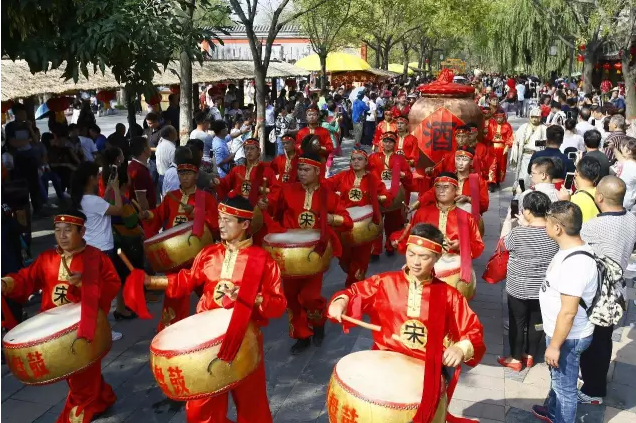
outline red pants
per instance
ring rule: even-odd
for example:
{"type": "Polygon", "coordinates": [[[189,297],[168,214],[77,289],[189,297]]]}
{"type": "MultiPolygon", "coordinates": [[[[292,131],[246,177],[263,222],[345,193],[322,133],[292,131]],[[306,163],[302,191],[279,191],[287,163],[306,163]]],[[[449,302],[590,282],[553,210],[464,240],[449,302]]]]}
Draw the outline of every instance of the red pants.
{"type": "Polygon", "coordinates": [[[349,248],[343,248],[343,252],[340,261],[340,265],[343,271],[347,273],[347,278],[345,282],[345,287],[349,287],[354,283],[365,279],[366,272],[368,267],[373,246],[372,242],[366,244],[349,248]]]}
{"type": "Polygon", "coordinates": [[[101,359],[84,370],[69,377],[67,381],[69,387],[69,391],[64,408],[55,423],[87,423],[91,421],[95,415],[105,411],[115,403],[116,397],[110,385],[106,384],[101,374],[101,359]]]}
{"type": "Polygon", "coordinates": [[[507,154],[508,153],[504,154],[505,144],[500,144],[496,145],[493,145],[490,149],[491,162],[489,168],[489,174],[488,183],[500,183],[504,181],[506,173],[507,163],[507,154]]]}
{"type": "Polygon", "coordinates": [[[314,334],[310,327],[319,327],[324,326],[326,319],[325,309],[326,305],[326,300],[321,294],[323,273],[311,276],[300,278],[282,278],[282,283],[284,292],[287,302],[287,309],[290,326],[290,337],[294,339],[305,339],[310,337],[314,334]]]}
{"type": "MultiPolygon", "coordinates": [[[[384,244],[386,251],[395,251],[390,241],[390,235],[394,232],[403,230],[405,222],[401,208],[396,210],[390,211],[383,214],[384,218],[384,228],[385,240],[384,244]]],[[[372,255],[378,255],[382,253],[382,237],[380,237],[375,241],[373,242],[372,255]]]]}
{"type": "MultiPolygon", "coordinates": [[[[263,360],[262,359],[256,370],[231,391],[237,412],[237,423],[271,423],[272,419],[267,396],[265,373],[263,360]]],[[[186,418],[188,423],[234,423],[227,418],[228,400],[228,392],[212,397],[186,401],[186,418]]]]}

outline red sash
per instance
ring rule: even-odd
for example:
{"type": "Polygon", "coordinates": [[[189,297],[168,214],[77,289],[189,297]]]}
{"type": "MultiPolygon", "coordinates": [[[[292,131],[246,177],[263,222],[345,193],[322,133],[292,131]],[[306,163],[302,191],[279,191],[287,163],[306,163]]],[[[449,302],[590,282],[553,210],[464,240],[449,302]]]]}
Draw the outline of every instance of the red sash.
{"type": "MultiPolygon", "coordinates": [[[[255,181],[251,186],[249,196],[249,201],[252,206],[256,206],[258,200],[257,200],[263,180],[264,166],[260,161],[257,165],[255,181]]],[[[246,169],[247,172],[247,166],[246,169]]]]}
{"type": "Polygon", "coordinates": [[[460,280],[464,281],[469,284],[472,275],[471,268],[471,261],[472,263],[470,244],[469,223],[468,218],[469,214],[461,209],[456,209],[458,224],[459,239],[460,259],[460,280]]]}
{"type": "Polygon", "coordinates": [[[2,322],[2,328],[5,328],[6,330],[10,330],[18,324],[6,301],[4,296],[1,296],[1,308],[3,317],[2,322]]]}
{"type": "Polygon", "coordinates": [[[192,230],[192,235],[198,238],[202,236],[204,232],[205,216],[206,211],[205,208],[205,192],[199,189],[195,190],[195,199],[194,218],[192,230]]]}
{"type": "Polygon", "coordinates": [[[469,185],[471,201],[471,208],[472,214],[477,222],[479,220],[481,216],[480,211],[480,198],[479,175],[476,173],[471,173],[469,176],[469,185]]]}
{"type": "Polygon", "coordinates": [[[402,161],[404,157],[400,155],[394,153],[395,159],[393,165],[391,166],[392,172],[391,184],[390,191],[393,198],[397,196],[399,190],[400,184],[400,172],[402,161]]]}
{"type": "Polygon", "coordinates": [[[84,267],[82,275],[81,298],[81,315],[78,330],[78,338],[83,338],[92,343],[96,330],[99,307],[100,286],[99,285],[99,276],[101,268],[98,250],[88,246],[83,253],[83,261],[84,267]]]}
{"type": "Polygon", "coordinates": [[[373,210],[373,218],[372,220],[374,224],[379,225],[381,221],[381,215],[378,198],[377,189],[377,184],[378,182],[375,177],[372,173],[368,173],[367,178],[370,198],[370,202],[372,206],[373,210]]]}

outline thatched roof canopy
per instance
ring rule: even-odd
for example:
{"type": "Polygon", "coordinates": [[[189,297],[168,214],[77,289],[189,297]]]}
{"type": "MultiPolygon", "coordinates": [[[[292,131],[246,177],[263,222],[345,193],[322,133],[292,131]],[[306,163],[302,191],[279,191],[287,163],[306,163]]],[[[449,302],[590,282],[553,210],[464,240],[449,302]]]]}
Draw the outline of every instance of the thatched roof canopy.
{"type": "MultiPolygon", "coordinates": [[[[90,76],[88,80],[81,75],[76,85],[72,80],[64,81],[61,76],[63,72],[63,67],[43,73],[32,74],[26,62],[20,61],[2,60],[0,69],[1,83],[1,97],[2,101],[33,96],[43,94],[61,94],[68,91],[77,90],[119,89],[120,85],[108,68],[103,75],[100,71],[90,76]]],[[[254,78],[254,64],[250,61],[206,61],[201,65],[195,61],[193,65],[193,83],[219,82],[229,80],[248,80],[254,78]]],[[[305,70],[284,62],[270,62],[267,76],[271,78],[278,77],[286,78],[300,76],[307,74],[305,70]]],[[[165,86],[179,83],[179,61],[172,61],[164,73],[155,75],[154,84],[158,86],[165,86]]]]}

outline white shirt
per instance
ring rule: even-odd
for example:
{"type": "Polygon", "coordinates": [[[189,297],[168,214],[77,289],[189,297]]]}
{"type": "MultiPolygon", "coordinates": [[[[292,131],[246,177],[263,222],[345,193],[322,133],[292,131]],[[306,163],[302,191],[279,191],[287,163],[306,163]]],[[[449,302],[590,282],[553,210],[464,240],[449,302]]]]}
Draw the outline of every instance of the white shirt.
{"type": "Polygon", "coordinates": [[[88,245],[90,245],[102,251],[106,251],[114,249],[114,242],[111,224],[111,217],[105,213],[111,205],[99,196],[86,194],[82,197],[81,204],[82,212],[86,215],[87,219],[85,223],[86,232],[84,238],[88,245]]]}
{"type": "Polygon", "coordinates": [[[166,193],[172,191],[176,190],[180,188],[180,183],[177,170],[176,164],[172,163],[166,171],[164,176],[161,194],[162,194],[162,197],[166,195],[166,193]]]}
{"type": "Polygon", "coordinates": [[[570,133],[569,131],[565,131],[564,139],[560,147],[560,152],[565,153],[565,148],[573,147],[577,149],[577,151],[585,151],[585,147],[584,140],[582,135],[570,133]]]}
{"type": "Polygon", "coordinates": [[[377,106],[375,102],[373,101],[369,101],[368,106],[369,106],[369,110],[366,116],[366,121],[369,122],[375,122],[376,120],[376,116],[377,106]]]}
{"type": "Polygon", "coordinates": [[[588,130],[597,129],[593,125],[586,121],[579,121],[576,126],[576,130],[578,134],[578,135],[583,136],[588,130]]]}
{"type": "Polygon", "coordinates": [[[94,153],[98,151],[94,141],[90,138],[81,136],[79,136],[80,144],[84,154],[86,160],[93,162],[94,160],[94,153]]]}
{"type": "Polygon", "coordinates": [[[621,178],[626,183],[626,190],[623,205],[629,212],[636,203],[636,163],[632,160],[628,160],[622,163],[618,162],[613,168],[617,177],[621,178]]]}
{"type": "MultiPolygon", "coordinates": [[[[243,143],[243,137],[239,135],[240,136],[234,137],[230,143],[229,149],[231,153],[235,153],[234,160],[235,162],[242,158],[245,158],[243,143]]],[[[232,129],[230,135],[232,136],[236,134],[241,132],[241,129],[232,129]]]]}
{"type": "Polygon", "coordinates": [[[198,129],[194,129],[190,135],[190,139],[198,139],[204,142],[203,160],[208,162],[211,161],[211,154],[213,139],[214,137],[210,134],[204,131],[198,129]]]}
{"type": "Polygon", "coordinates": [[[274,126],[275,124],[274,107],[270,105],[265,110],[265,115],[266,126],[274,126]]]}
{"type": "Polygon", "coordinates": [[[526,88],[524,84],[519,84],[516,86],[518,102],[519,101],[524,101],[525,97],[525,92],[526,88]]]}
{"type": "Polygon", "coordinates": [[[156,155],[156,161],[157,171],[159,175],[164,175],[168,168],[174,161],[176,147],[174,143],[168,140],[161,138],[159,142],[155,153],[156,155]]]}
{"type": "MultiPolygon", "coordinates": [[[[552,260],[546,273],[546,278],[539,293],[540,306],[543,322],[543,328],[546,335],[552,337],[556,326],[557,317],[561,308],[561,294],[582,298],[586,305],[591,305],[596,293],[598,281],[596,262],[590,257],[580,254],[571,257],[564,261],[567,256],[577,251],[586,251],[593,254],[592,248],[587,243],[582,246],[559,251],[552,260]]],[[[590,322],[584,309],[579,306],[567,339],[581,339],[592,335],[595,326],[590,322]]]]}

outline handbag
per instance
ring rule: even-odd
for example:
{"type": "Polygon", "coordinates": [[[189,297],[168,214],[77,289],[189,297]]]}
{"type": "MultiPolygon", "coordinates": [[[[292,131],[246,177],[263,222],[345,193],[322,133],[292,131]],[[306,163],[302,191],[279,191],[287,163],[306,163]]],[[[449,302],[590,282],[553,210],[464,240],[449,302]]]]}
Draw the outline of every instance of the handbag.
{"type": "Polygon", "coordinates": [[[506,278],[507,270],[507,266],[509,258],[509,251],[505,249],[504,238],[501,238],[498,243],[494,253],[489,260],[482,276],[482,279],[488,283],[493,284],[499,283],[506,278]]]}

